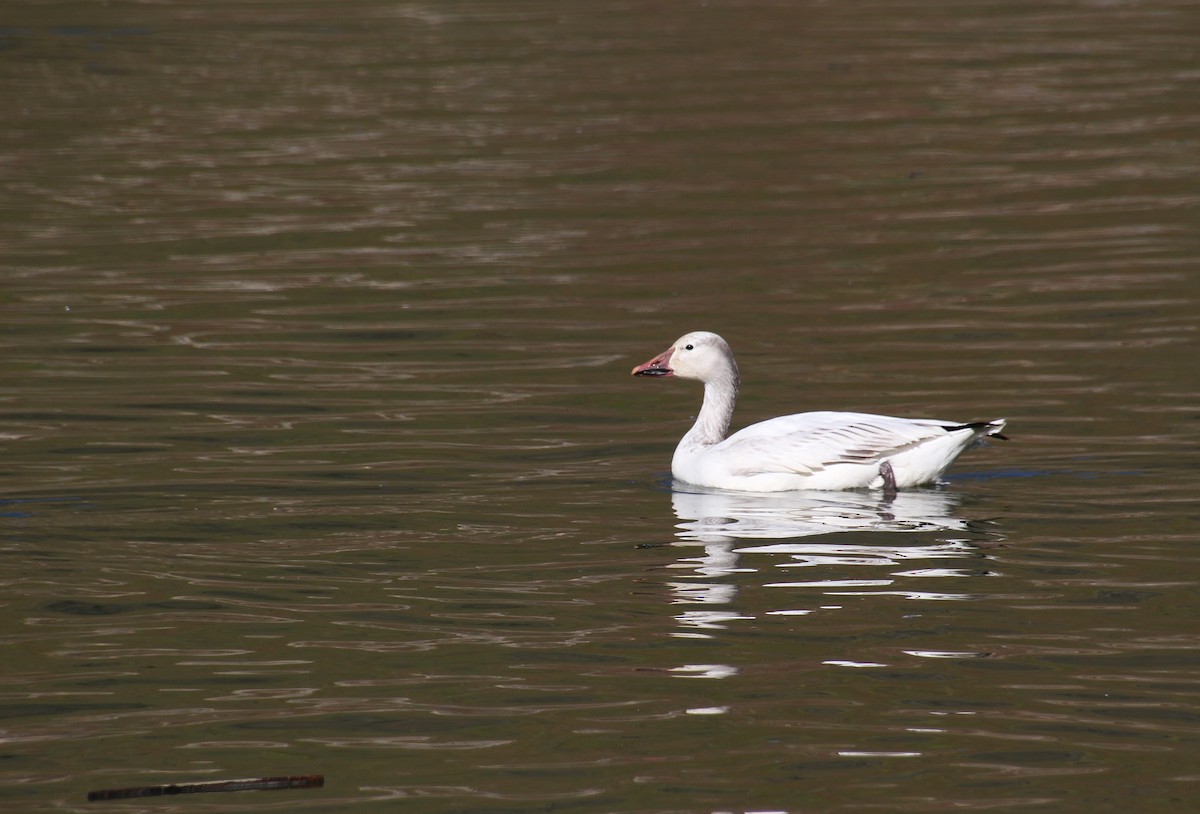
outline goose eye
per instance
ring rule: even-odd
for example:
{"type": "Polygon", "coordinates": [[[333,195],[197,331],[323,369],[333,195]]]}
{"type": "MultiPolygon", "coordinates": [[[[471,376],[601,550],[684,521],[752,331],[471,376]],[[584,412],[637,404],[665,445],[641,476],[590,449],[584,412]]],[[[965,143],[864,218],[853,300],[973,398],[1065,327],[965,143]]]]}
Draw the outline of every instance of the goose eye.
{"type": "Polygon", "coordinates": [[[685,346],[685,350],[693,350],[694,348],[693,344],[689,344],[685,346]]]}

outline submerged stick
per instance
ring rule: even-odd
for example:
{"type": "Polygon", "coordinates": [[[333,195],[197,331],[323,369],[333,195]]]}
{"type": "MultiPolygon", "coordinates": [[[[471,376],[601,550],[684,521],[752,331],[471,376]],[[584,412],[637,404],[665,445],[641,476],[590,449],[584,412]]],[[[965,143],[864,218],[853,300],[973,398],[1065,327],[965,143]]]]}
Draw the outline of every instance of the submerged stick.
{"type": "Polygon", "coordinates": [[[286,789],[291,788],[309,788],[322,787],[324,783],[323,775],[305,775],[303,776],[286,776],[158,785],[93,791],[88,793],[88,801],[122,799],[191,793],[286,789]]]}

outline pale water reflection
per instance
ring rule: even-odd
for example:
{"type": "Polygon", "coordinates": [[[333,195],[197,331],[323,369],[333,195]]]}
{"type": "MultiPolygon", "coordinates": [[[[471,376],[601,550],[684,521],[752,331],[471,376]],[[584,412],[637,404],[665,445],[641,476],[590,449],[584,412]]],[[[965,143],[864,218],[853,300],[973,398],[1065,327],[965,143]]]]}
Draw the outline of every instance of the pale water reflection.
{"type": "Polygon", "coordinates": [[[906,490],[893,495],[867,490],[838,492],[802,491],[759,494],[700,489],[677,483],[672,495],[672,507],[679,519],[680,539],[709,542],[722,540],[785,539],[853,531],[907,532],[965,529],[968,522],[953,514],[959,499],[953,492],[936,489],[906,490]]]}
{"type": "Polygon", "coordinates": [[[839,607],[827,597],[894,596],[917,600],[971,600],[970,591],[929,590],[929,579],[957,578],[971,580],[996,574],[983,563],[982,545],[998,543],[1003,538],[994,532],[984,541],[985,524],[974,523],[954,514],[960,498],[952,491],[934,488],[903,491],[890,495],[880,491],[748,493],[701,489],[677,482],[670,501],[679,522],[675,547],[688,552],[667,567],[692,572],[688,580],[669,581],[674,605],[693,606],[675,614],[681,637],[707,637],[712,632],[756,618],[735,609],[739,591],[736,575],[781,569],[813,569],[834,575],[824,579],[787,580],[771,579],[755,581],[755,589],[788,589],[797,605],[766,610],[765,615],[802,616],[839,607]],[[973,530],[974,539],[946,536],[937,532],[960,532],[973,530]],[[782,542],[745,545],[766,538],[782,542]],[[959,567],[944,560],[969,560],[959,567]],[[916,541],[905,535],[923,533],[916,541]]]}

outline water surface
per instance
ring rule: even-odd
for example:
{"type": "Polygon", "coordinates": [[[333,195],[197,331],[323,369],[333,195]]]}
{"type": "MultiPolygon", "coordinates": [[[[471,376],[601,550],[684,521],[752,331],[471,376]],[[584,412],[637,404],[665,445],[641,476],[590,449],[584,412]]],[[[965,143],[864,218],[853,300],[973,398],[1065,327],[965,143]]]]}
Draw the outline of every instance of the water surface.
{"type": "Polygon", "coordinates": [[[664,3],[361,2],[13,3],[0,34],[0,83],[8,103],[0,144],[0,552],[0,802],[19,811],[478,811],[713,812],[1194,810],[1200,733],[1196,480],[1200,409],[1196,354],[1199,128],[1193,4],[1181,3],[664,3]],[[721,331],[738,351],[744,386],[735,425],[804,409],[846,409],[965,420],[1008,417],[1012,441],[967,453],[942,485],[887,498],[877,493],[722,496],[671,484],[669,454],[700,402],[689,382],[632,379],[628,371],[692,328],[721,331]],[[325,788],[86,803],[90,789],[319,772],[325,788]]]}

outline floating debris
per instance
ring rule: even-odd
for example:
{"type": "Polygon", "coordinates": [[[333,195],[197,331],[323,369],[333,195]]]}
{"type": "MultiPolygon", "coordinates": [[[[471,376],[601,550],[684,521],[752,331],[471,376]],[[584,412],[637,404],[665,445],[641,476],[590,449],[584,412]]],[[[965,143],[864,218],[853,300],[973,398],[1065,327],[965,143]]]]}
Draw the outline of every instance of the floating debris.
{"type": "Polygon", "coordinates": [[[324,786],[324,777],[320,775],[303,775],[211,781],[158,785],[93,791],[88,793],[88,801],[123,799],[192,793],[287,789],[292,788],[318,788],[324,786]]]}

